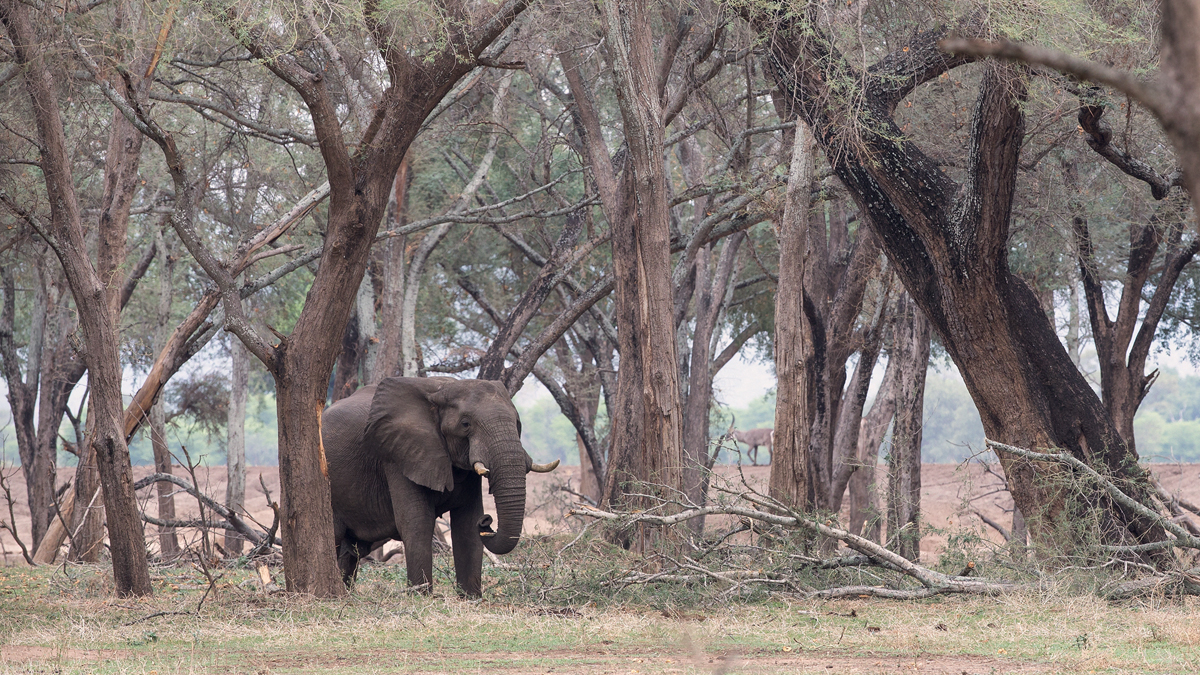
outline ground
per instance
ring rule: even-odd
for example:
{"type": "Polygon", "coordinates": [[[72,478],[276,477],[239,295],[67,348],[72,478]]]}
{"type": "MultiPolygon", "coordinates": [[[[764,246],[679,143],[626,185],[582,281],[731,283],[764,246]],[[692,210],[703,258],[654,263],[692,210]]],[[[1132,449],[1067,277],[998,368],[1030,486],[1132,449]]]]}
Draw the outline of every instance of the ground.
{"type": "MultiPolygon", "coordinates": [[[[485,563],[485,597],[477,602],[458,598],[451,589],[449,556],[440,556],[434,596],[408,593],[399,559],[367,565],[352,596],[330,602],[264,592],[252,569],[225,566],[214,569],[212,585],[196,561],[152,567],[155,595],[146,600],[112,599],[111,573],[104,565],[30,568],[22,563],[10,537],[4,544],[6,566],[0,566],[0,673],[380,673],[979,673],[1200,673],[1200,599],[1155,598],[1109,604],[1088,591],[1086,577],[1050,577],[1035,588],[995,598],[942,597],[911,603],[863,598],[821,602],[790,594],[747,602],[712,594],[612,593],[577,596],[561,590],[539,599],[536,574],[485,563]]],[[[975,508],[1007,526],[1005,494],[995,491],[1000,481],[981,467],[924,466],[923,509],[932,531],[922,544],[922,559],[935,560],[950,533],[973,531],[1000,539],[970,511],[975,508]]],[[[575,499],[558,488],[575,476],[569,467],[548,476],[531,475],[527,533],[550,535],[564,527],[563,512],[575,499]]],[[[258,476],[278,500],[277,470],[253,468],[249,473],[251,513],[269,525],[270,512],[258,476]]],[[[1169,490],[1184,486],[1186,497],[1198,499],[1197,466],[1155,465],[1155,471],[1169,490]]],[[[224,496],[224,470],[197,473],[207,493],[224,496]]],[[[749,484],[762,485],[767,467],[745,468],[749,484]]],[[[565,538],[530,538],[558,549],[565,538]]],[[[13,482],[14,497],[24,500],[20,478],[13,482]]],[[[195,502],[181,495],[184,515],[195,502]]],[[[518,551],[506,559],[531,561],[518,551]]]]}
{"type": "Polygon", "coordinates": [[[411,596],[387,566],[373,566],[350,599],[324,602],[256,591],[249,570],[228,570],[198,613],[195,609],[208,584],[196,570],[154,569],[155,597],[144,601],[107,599],[111,586],[102,567],[0,568],[0,673],[334,673],[954,673],[1192,673],[1200,669],[1200,601],[1111,605],[1090,597],[1067,599],[1049,592],[983,599],[955,597],[904,603],[866,599],[819,602],[784,598],[762,603],[681,609],[615,604],[600,607],[515,604],[495,595],[471,602],[451,595],[411,596]]]}

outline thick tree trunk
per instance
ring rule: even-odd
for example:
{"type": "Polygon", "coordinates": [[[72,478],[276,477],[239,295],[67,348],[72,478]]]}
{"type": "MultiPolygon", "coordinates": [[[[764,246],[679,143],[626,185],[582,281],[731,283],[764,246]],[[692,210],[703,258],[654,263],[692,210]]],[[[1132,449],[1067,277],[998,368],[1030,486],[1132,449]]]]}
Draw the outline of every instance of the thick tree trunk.
{"type": "Polygon", "coordinates": [[[805,122],[797,120],[784,209],[778,232],[780,254],[778,287],[775,300],[775,357],[777,380],[777,396],[769,491],[771,497],[800,510],[809,510],[815,506],[815,478],[810,453],[812,422],[815,410],[815,371],[822,366],[815,361],[811,318],[815,311],[802,285],[807,273],[810,207],[815,148],[811,131],[805,122]]]}
{"type": "Polygon", "coordinates": [[[342,334],[341,347],[335,366],[329,396],[332,402],[336,402],[353,394],[359,386],[358,375],[361,357],[360,351],[361,341],[359,337],[359,324],[356,313],[348,322],[342,334]]]}
{"type": "Polygon", "coordinates": [[[923,402],[930,347],[931,330],[930,325],[921,312],[912,302],[903,298],[898,311],[891,358],[897,359],[899,367],[895,400],[896,411],[888,463],[887,535],[889,548],[911,560],[918,560],[920,556],[921,525],[920,521],[921,455],[923,416],[923,402]]]}
{"type": "MultiPolygon", "coordinates": [[[[227,486],[225,504],[230,511],[240,514],[244,513],[246,481],[246,458],[245,425],[247,402],[249,391],[250,354],[238,340],[231,340],[230,345],[231,379],[229,405],[227,413],[227,486]]],[[[246,537],[229,527],[224,535],[224,548],[228,556],[238,558],[241,554],[246,537]]]]}
{"type": "MultiPolygon", "coordinates": [[[[655,69],[650,19],[646,5],[626,0],[616,0],[603,5],[603,24],[630,159],[625,171],[623,208],[619,218],[610,220],[617,288],[618,317],[628,323],[618,323],[621,342],[620,386],[617,393],[622,399],[613,417],[614,428],[634,428],[637,423],[631,416],[641,412],[640,432],[614,434],[613,458],[634,458],[632,478],[671,491],[682,490],[682,422],[680,385],[676,354],[670,251],[670,222],[664,161],[664,120],[655,69]],[[637,445],[617,447],[617,442],[637,445]]],[[[619,496],[620,464],[610,461],[609,498],[619,496]]],[[[638,546],[648,543],[639,537],[638,546]]]]}
{"type": "MultiPolygon", "coordinates": [[[[779,17],[745,11],[770,44],[770,68],[780,87],[813,128],[835,170],[865,213],[911,296],[926,314],[966,381],[988,436],[1021,447],[1060,447],[1105,472],[1138,496],[1149,496],[1145,473],[1121,438],[1104,406],[1072,363],[1032,291],[1008,269],[1007,242],[1018,155],[1024,130],[1020,102],[1025,93],[1019,74],[1004,66],[990,66],[985,74],[972,123],[964,186],[955,184],[897,128],[891,117],[895,106],[911,89],[968,59],[941,55],[935,46],[945,30],[916,35],[906,47],[873,66],[870,77],[860,76],[820,31],[798,17],[779,17]],[[858,125],[854,142],[846,142],[839,120],[858,113],[843,108],[846,98],[830,93],[833,80],[865,83],[861,103],[872,121],[858,125]]],[[[1068,547],[1097,528],[1078,526],[1083,513],[1067,499],[1069,475],[1062,468],[1002,455],[1009,487],[1038,540],[1068,547]]],[[[1085,501],[1095,508],[1102,538],[1109,542],[1161,540],[1162,529],[1098,495],[1088,494],[1085,501]]]]}

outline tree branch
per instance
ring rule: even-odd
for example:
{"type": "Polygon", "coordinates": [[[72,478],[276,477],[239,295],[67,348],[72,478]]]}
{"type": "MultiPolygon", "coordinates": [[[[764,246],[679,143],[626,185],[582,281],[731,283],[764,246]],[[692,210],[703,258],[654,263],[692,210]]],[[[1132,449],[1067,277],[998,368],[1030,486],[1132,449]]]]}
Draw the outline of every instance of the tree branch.
{"type": "Polygon", "coordinates": [[[1161,119],[1167,118],[1166,102],[1154,84],[1141,81],[1129,73],[1070,55],[1060,51],[1007,40],[990,41],[979,39],[948,38],[938,42],[938,48],[948,53],[982,57],[989,56],[1043,66],[1078,77],[1083,80],[1104,84],[1123,92],[1143,105],[1161,119]]]}

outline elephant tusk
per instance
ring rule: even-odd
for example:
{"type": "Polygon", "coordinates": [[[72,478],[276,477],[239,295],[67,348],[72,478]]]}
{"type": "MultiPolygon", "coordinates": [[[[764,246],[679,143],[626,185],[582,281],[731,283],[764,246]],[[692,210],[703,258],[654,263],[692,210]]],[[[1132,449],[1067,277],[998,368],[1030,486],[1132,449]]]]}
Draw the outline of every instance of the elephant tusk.
{"type": "Polygon", "coordinates": [[[482,531],[478,534],[482,538],[494,537],[497,534],[494,532],[482,531]]]}
{"type": "Polygon", "coordinates": [[[539,464],[535,463],[531,464],[530,471],[541,473],[547,473],[552,471],[557,468],[560,463],[560,460],[556,460],[547,464],[539,464]]]}
{"type": "Polygon", "coordinates": [[[484,476],[489,474],[489,469],[481,462],[475,462],[473,466],[474,469],[479,476],[484,476]]]}

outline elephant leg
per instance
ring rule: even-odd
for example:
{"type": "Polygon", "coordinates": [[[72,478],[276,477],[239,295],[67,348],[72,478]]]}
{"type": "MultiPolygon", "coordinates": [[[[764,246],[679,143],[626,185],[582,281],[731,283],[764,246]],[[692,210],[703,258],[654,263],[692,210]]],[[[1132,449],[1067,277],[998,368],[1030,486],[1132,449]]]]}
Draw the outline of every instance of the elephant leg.
{"type": "Polygon", "coordinates": [[[481,495],[477,494],[470,504],[451,511],[451,534],[457,585],[463,594],[470,597],[479,597],[482,593],[482,582],[481,578],[483,546],[480,534],[480,521],[484,514],[481,495]]]}
{"type": "Polygon", "coordinates": [[[348,587],[352,587],[356,579],[357,571],[360,559],[369,554],[372,549],[372,544],[357,539],[350,535],[346,535],[337,545],[338,556],[337,560],[344,584],[348,587]]]}
{"type": "Polygon", "coordinates": [[[436,516],[430,504],[423,499],[405,505],[404,511],[397,511],[397,524],[403,542],[409,586],[417,586],[427,583],[432,590],[433,572],[433,542],[436,516]]]}

